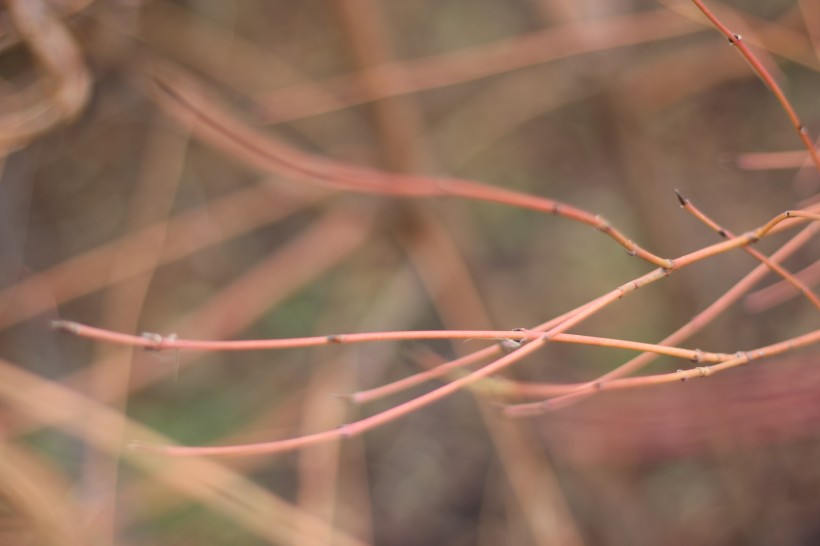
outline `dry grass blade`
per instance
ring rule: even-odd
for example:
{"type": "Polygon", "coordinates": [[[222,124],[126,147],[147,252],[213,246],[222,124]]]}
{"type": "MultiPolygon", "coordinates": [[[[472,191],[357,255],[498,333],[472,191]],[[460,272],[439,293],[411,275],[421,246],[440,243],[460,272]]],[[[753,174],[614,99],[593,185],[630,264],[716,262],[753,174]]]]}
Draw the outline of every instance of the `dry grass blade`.
{"type": "MultiPolygon", "coordinates": [[[[126,450],[105,431],[123,419],[121,414],[55,383],[40,378],[7,361],[0,361],[0,397],[18,413],[44,426],[54,426],[65,430],[115,457],[123,456],[127,461],[174,490],[191,497],[232,518],[252,532],[272,542],[288,541],[294,531],[294,522],[310,517],[297,511],[291,505],[243,477],[215,463],[207,461],[190,461],[178,463],[157,460],[140,452],[126,450]],[[50,404],[40,404],[43,399],[49,400],[50,404]],[[232,479],[226,479],[228,474],[233,474],[232,479]]],[[[150,442],[167,440],[154,431],[131,421],[126,421],[126,435],[150,442]]],[[[320,544],[316,537],[326,536],[326,524],[313,518],[310,532],[302,536],[305,544],[320,544]]],[[[361,542],[336,532],[337,543],[353,546],[361,542]]]]}
{"type": "Polygon", "coordinates": [[[0,291],[0,328],[9,327],[78,298],[144,273],[149,268],[135,254],[123,251],[130,248],[152,247],[166,242],[157,265],[162,266],[184,258],[204,249],[224,242],[260,227],[278,221],[315,203],[316,197],[273,197],[265,188],[256,186],[234,192],[198,208],[180,213],[167,224],[161,222],[127,233],[123,237],[66,260],[45,271],[34,273],[15,284],[0,291]],[[118,265],[111,275],[104,274],[116,258],[118,265]]]}
{"type": "MultiPolygon", "coordinates": [[[[785,281],[777,283],[752,293],[747,296],[744,301],[744,305],[749,311],[758,313],[777,305],[796,295],[793,284],[785,281]]],[[[820,261],[819,261],[794,274],[803,284],[810,285],[817,284],[820,280],[820,261]]]]}
{"type": "Polygon", "coordinates": [[[487,44],[462,51],[409,60],[387,62],[347,76],[258,95],[257,99],[268,112],[268,121],[276,123],[319,114],[380,99],[463,83],[533,65],[559,60],[566,57],[643,43],[673,38],[697,32],[697,27],[667,10],[651,10],[641,13],[636,13],[594,21],[584,21],[487,44]],[[362,89],[360,81],[377,81],[381,86],[362,89]]]}
{"type": "Polygon", "coordinates": [[[26,447],[5,442],[3,446],[3,453],[0,459],[0,475],[2,482],[0,490],[4,511],[0,524],[0,538],[5,544],[34,543],[59,546],[67,546],[90,543],[93,534],[84,529],[81,523],[83,519],[81,513],[71,501],[66,476],[62,475],[45,460],[26,447]],[[13,525],[13,529],[6,529],[7,521],[13,525]]]}
{"type": "Polygon", "coordinates": [[[47,82],[45,93],[22,91],[18,96],[8,100],[22,102],[13,110],[0,114],[0,149],[5,153],[25,145],[35,137],[52,129],[55,125],[74,118],[84,106],[90,94],[91,80],[80,50],[71,34],[44,0],[10,0],[7,5],[11,19],[18,34],[37,59],[42,68],[47,82]]]}

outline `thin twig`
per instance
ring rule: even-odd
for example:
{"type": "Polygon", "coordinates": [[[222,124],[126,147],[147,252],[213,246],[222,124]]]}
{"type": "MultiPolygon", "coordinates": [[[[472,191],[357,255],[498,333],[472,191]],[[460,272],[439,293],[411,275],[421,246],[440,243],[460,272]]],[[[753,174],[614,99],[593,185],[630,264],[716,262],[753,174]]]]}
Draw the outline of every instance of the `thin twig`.
{"type": "Polygon", "coordinates": [[[612,238],[629,253],[659,267],[671,268],[670,261],[645,250],[615,228],[603,217],[555,200],[457,178],[436,178],[419,175],[401,174],[345,164],[301,151],[251,127],[240,120],[214,99],[206,96],[191,79],[170,66],[154,66],[154,83],[152,96],[159,106],[180,122],[189,127],[196,136],[257,168],[339,190],[409,198],[434,197],[457,197],[512,206],[560,216],[588,225],[612,238]]]}
{"type": "Polygon", "coordinates": [[[820,155],[801,120],[785,94],[769,72],[743,40],[741,35],[733,32],[717,18],[715,14],[707,8],[701,0],[691,0],[728,40],[730,44],[736,47],[739,52],[774,95],[784,110],[803,144],[809,153],[816,169],[820,172],[820,155]]]}
{"type": "MultiPolygon", "coordinates": [[[[525,330],[452,330],[396,331],[338,334],[297,338],[221,341],[179,339],[175,337],[164,337],[157,334],[145,333],[139,336],[119,333],[66,320],[56,320],[51,323],[55,329],[86,338],[156,351],[165,350],[188,350],[235,351],[284,349],[314,347],[313,346],[408,340],[433,340],[438,339],[461,340],[494,340],[524,342],[544,338],[544,332],[525,330]]],[[[701,362],[722,362],[732,356],[727,354],[700,351],[633,341],[565,333],[559,333],[548,338],[554,342],[614,348],[652,353],[701,362]]]]}
{"type": "MultiPolygon", "coordinates": [[[[699,366],[693,369],[681,370],[671,373],[598,381],[567,396],[581,396],[590,390],[601,391],[643,387],[668,383],[709,376],[757,360],[771,357],[789,351],[808,346],[820,342],[820,329],[797,337],[753,350],[738,352],[734,358],[709,366],[699,366]]],[[[511,417],[527,417],[544,413],[554,404],[554,400],[547,400],[531,403],[508,405],[503,408],[504,415],[511,417]]]]}
{"type": "MultiPolygon", "coordinates": [[[[764,255],[755,249],[748,246],[743,246],[742,249],[751,255],[781,277],[804,295],[816,308],[820,309],[820,298],[808,287],[786,269],[770,260],[764,255]]],[[[732,239],[736,236],[730,231],[722,227],[691,203],[691,200],[683,197],[676,191],[682,208],[704,223],[724,238],[732,239]]]]}

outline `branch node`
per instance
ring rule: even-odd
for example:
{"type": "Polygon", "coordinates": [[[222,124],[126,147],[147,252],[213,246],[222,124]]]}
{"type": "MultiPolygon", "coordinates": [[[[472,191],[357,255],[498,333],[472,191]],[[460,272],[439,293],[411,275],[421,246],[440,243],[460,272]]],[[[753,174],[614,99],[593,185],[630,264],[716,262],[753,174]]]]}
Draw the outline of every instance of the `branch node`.
{"type": "MultiPolygon", "coordinates": [[[[500,341],[499,344],[501,348],[504,353],[508,354],[518,349],[530,340],[525,338],[515,339],[507,338],[500,341]]],[[[512,331],[526,332],[525,328],[517,327],[519,328],[513,328],[512,331]]]]}
{"type": "Polygon", "coordinates": [[[688,378],[686,374],[686,370],[680,369],[679,369],[675,372],[681,375],[680,381],[682,382],[686,382],[688,378]]]}
{"type": "Polygon", "coordinates": [[[516,340],[507,338],[500,341],[499,344],[502,350],[505,354],[509,354],[518,349],[523,345],[523,340],[516,340]]]}
{"type": "Polygon", "coordinates": [[[140,337],[153,343],[155,345],[143,347],[145,351],[161,351],[166,343],[175,341],[177,338],[177,334],[173,333],[164,337],[158,333],[148,332],[142,332],[140,337]]]}
{"type": "Polygon", "coordinates": [[[699,378],[700,377],[706,377],[710,375],[711,373],[711,368],[709,367],[698,367],[694,369],[697,373],[699,378]]]}
{"type": "Polygon", "coordinates": [[[353,433],[349,424],[341,424],[337,429],[341,438],[346,439],[353,437],[353,433]]]}

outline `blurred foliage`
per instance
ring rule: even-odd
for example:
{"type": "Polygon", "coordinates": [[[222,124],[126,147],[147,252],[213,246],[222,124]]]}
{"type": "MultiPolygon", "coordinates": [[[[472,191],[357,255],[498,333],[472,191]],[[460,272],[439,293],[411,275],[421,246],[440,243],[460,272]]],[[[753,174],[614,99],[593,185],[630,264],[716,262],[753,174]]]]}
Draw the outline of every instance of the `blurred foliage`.
{"type": "MultiPolygon", "coordinates": [[[[362,330],[525,328],[559,315],[651,269],[598,232],[565,219],[499,205],[446,198],[407,199],[332,191],[256,166],[239,152],[221,149],[180,123],[153,91],[159,74],[191,78],[238,113],[248,125],[321,157],[393,171],[462,177],[564,201],[603,216],[642,246],[664,257],[680,256],[719,239],[678,207],[676,189],[737,234],[815,198],[820,178],[811,168],[744,170],[738,154],[797,150],[800,143],[776,101],[737,54],[686,2],[534,0],[300,1],[14,0],[0,17],[0,143],[6,150],[0,189],[0,357],[3,365],[71,389],[79,398],[34,388],[39,382],[2,372],[4,445],[26,463],[0,463],[0,541],[4,544],[393,544],[811,544],[819,539],[820,490],[817,349],[688,384],[606,394],[530,421],[502,420],[492,410],[501,397],[492,391],[459,394],[357,439],[285,455],[170,463],[129,450],[134,420],[187,445],[261,442],[335,428],[427,391],[427,386],[358,408],[339,397],[414,374],[422,346],[450,359],[485,344],[475,341],[447,343],[384,343],[264,353],[131,352],[56,334],[47,325],[62,317],[120,331],[215,339],[311,336],[362,330]],[[366,68],[381,65],[395,69],[386,81],[366,68]]],[[[741,30],[789,95],[812,136],[819,133],[820,14],[811,0],[709,3],[731,27],[741,30]]],[[[693,265],[586,321],[576,332],[653,343],[687,322],[757,264],[739,250],[693,265]]],[[[723,353],[764,346],[817,328],[817,310],[799,297],[760,313],[737,304],[684,345],[723,353]]],[[[628,360],[624,351],[554,345],[509,371],[507,378],[554,382],[587,381],[628,360]]],[[[816,240],[784,264],[796,272],[816,261],[816,240]]],[[[781,234],[758,245],[770,254],[788,239],[781,234]]],[[[690,366],[661,358],[650,373],[690,366]]]]}

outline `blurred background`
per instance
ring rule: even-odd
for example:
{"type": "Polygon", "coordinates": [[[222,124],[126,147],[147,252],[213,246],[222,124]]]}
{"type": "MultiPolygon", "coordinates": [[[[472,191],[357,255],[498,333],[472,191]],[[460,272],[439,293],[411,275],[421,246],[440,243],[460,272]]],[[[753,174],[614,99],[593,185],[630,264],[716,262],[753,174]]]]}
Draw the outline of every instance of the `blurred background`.
{"type": "MultiPolygon", "coordinates": [[[[60,334],[49,328],[53,319],[69,319],[122,332],[202,339],[274,338],[385,330],[532,328],[653,269],[589,226],[532,211],[447,197],[405,198],[342,191],[290,174],[281,156],[323,165],[321,158],[393,172],[464,178],[559,200],[601,215],[645,249],[671,259],[718,241],[718,235],[680,208],[675,189],[735,234],[755,228],[782,211],[815,204],[819,179],[780,106],[735,49],[685,0],[566,0],[318,0],[8,0],[0,16],[0,146],[4,156],[0,186],[0,540],[3,544],[240,545],[816,544],[820,539],[820,374],[817,349],[805,349],[700,381],[602,394],[534,419],[504,420],[493,407],[507,399],[492,386],[463,392],[358,438],[286,454],[222,459],[171,459],[128,449],[133,440],[206,446],[261,442],[333,429],[432,390],[435,381],[359,407],[342,397],[417,373],[432,358],[453,358],[488,345],[480,341],[380,343],[271,352],[213,353],[130,350],[60,334]],[[192,123],[190,105],[216,121],[192,123]]],[[[745,39],[789,96],[811,135],[820,135],[820,5],[810,0],[709,1],[717,16],[745,39]]],[[[654,343],[686,324],[759,264],[738,249],[683,269],[596,314],[573,332],[654,343]]],[[[681,346],[728,353],[764,346],[817,329],[817,309],[770,274],[681,346]]],[[[503,375],[516,381],[568,383],[593,379],[635,356],[627,351],[555,344],[518,364],[503,375]]],[[[810,284],[818,284],[816,239],[795,251],[783,264],[810,284]]],[[[674,371],[694,364],[661,357],[641,373],[674,371]]],[[[758,243],[767,255],[780,249],[796,229],[758,243]]]]}

